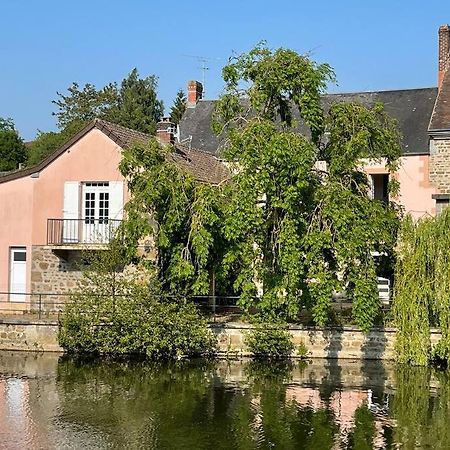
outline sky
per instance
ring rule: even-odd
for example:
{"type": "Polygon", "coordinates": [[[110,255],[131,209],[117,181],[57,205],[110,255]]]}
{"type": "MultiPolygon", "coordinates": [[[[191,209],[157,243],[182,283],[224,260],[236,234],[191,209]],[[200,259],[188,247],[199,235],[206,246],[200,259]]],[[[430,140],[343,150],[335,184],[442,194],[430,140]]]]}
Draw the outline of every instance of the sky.
{"type": "Polygon", "coordinates": [[[450,8],[447,0],[337,0],[281,1],[249,0],[206,1],[98,0],[0,0],[0,117],[11,117],[24,140],[32,140],[37,132],[56,130],[53,100],[58,92],[64,93],[72,82],[95,84],[99,88],[112,81],[120,82],[135,66],[142,77],[153,74],[159,78],[158,93],[168,112],[177,91],[186,87],[188,79],[202,80],[201,58],[206,58],[206,99],[218,98],[222,90],[221,69],[232,54],[248,51],[260,41],[265,39],[271,48],[283,47],[310,54],[316,61],[329,63],[337,74],[338,86],[330,86],[330,92],[371,91],[435,86],[437,75],[437,31],[439,26],[450,22],[450,8]]]}

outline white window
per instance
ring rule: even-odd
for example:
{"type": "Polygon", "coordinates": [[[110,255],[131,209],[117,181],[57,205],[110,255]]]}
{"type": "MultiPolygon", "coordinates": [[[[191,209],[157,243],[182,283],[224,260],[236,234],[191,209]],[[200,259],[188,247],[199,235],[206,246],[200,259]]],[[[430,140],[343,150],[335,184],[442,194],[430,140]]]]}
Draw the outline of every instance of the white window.
{"type": "Polygon", "coordinates": [[[69,181],[65,183],[64,198],[64,230],[63,234],[64,242],[69,243],[105,243],[109,242],[123,217],[123,181],[91,181],[82,183],[69,181]]]}

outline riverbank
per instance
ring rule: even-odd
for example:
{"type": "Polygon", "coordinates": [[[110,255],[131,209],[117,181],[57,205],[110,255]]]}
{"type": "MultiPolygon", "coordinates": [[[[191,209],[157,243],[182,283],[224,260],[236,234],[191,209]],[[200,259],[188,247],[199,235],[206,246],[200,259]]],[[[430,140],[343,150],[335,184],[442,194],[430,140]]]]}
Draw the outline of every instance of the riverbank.
{"type": "MultiPolygon", "coordinates": [[[[290,330],[295,348],[306,348],[308,358],[352,359],[371,360],[394,360],[394,352],[395,328],[376,329],[365,334],[355,327],[347,327],[323,329],[315,327],[310,327],[291,325],[290,330]]],[[[12,318],[0,318],[0,350],[11,350],[49,352],[63,352],[57,341],[58,322],[50,320],[36,320],[12,318]]],[[[241,357],[250,355],[244,343],[245,335],[251,328],[250,324],[239,322],[229,322],[231,323],[210,324],[211,329],[217,337],[220,357],[241,357]]],[[[440,331],[435,329],[431,333],[432,345],[440,339],[440,331]]],[[[305,356],[295,354],[293,356],[305,356]]]]}

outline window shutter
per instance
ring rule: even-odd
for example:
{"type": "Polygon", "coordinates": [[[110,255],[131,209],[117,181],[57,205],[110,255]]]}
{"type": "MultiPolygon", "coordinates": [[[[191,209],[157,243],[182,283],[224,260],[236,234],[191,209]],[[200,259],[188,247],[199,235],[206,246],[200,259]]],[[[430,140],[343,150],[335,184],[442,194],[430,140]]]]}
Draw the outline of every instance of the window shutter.
{"type": "Polygon", "coordinates": [[[80,218],[79,207],[79,198],[80,184],[76,181],[68,181],[64,183],[64,188],[63,227],[63,242],[68,243],[77,243],[78,241],[79,229],[80,223],[78,219],[80,218]]]}
{"type": "Polygon", "coordinates": [[[113,220],[122,220],[123,216],[124,196],[124,185],[123,181],[109,181],[109,218],[113,220]]]}

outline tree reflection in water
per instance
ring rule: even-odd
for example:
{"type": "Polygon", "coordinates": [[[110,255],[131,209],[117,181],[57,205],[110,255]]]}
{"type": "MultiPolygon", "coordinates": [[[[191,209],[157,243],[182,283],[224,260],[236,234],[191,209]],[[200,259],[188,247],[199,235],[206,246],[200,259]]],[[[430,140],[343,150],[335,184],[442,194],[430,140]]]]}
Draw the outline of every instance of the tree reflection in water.
{"type": "Polygon", "coordinates": [[[9,442],[7,448],[74,448],[225,449],[372,449],[421,448],[448,449],[450,440],[450,373],[420,368],[399,368],[379,363],[339,362],[339,369],[325,361],[298,362],[220,361],[184,361],[174,364],[157,364],[135,361],[80,360],[64,357],[54,363],[51,370],[44,371],[39,359],[23,361],[24,355],[9,354],[7,359],[0,354],[0,442],[9,442]]]}

